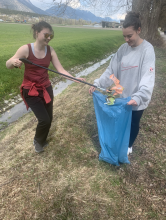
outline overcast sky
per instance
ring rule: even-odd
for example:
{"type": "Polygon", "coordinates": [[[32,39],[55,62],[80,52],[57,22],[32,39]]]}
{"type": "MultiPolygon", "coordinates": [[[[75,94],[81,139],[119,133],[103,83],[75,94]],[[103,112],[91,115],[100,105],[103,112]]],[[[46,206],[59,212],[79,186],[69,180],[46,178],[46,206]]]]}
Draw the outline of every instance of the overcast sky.
{"type": "MultiPolygon", "coordinates": [[[[53,0],[30,0],[32,4],[33,4],[37,7],[42,8],[40,9],[45,10],[53,6],[54,5],[53,0]]],[[[104,17],[109,15],[105,15],[101,13],[101,10],[97,10],[97,7],[96,9],[92,8],[91,9],[89,8],[84,8],[84,10],[88,10],[90,11],[97,16],[104,17]]],[[[123,12],[121,12],[108,16],[110,17],[117,20],[124,19],[125,15],[123,12]]],[[[78,0],[73,0],[74,3],[72,4],[74,5],[70,5],[74,8],[79,8],[80,6],[80,4],[78,0]]],[[[79,9],[83,9],[83,7],[82,7],[79,9]]]]}

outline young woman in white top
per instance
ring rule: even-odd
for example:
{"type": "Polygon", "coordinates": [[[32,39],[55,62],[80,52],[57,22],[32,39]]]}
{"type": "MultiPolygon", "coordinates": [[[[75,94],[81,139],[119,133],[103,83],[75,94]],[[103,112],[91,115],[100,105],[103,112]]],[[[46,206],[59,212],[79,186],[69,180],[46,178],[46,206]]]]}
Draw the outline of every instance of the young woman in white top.
{"type": "MultiPolygon", "coordinates": [[[[115,55],[112,59],[109,66],[99,79],[94,80],[94,85],[101,86],[99,87],[105,88],[109,87],[114,82],[110,79],[110,75],[113,74],[120,80],[120,84],[125,88],[121,97],[125,98],[130,96],[131,98],[127,105],[132,105],[132,117],[130,139],[128,153],[132,153],[132,146],[138,134],[139,130],[139,124],[144,110],[147,108],[151,98],[154,86],[155,78],[155,54],[153,46],[148,42],[140,37],[141,29],[141,22],[139,18],[139,14],[133,12],[129,12],[126,16],[123,25],[123,35],[126,42],[120,47],[115,55]]],[[[95,91],[94,87],[89,88],[89,93],[91,94],[95,91]]]]}

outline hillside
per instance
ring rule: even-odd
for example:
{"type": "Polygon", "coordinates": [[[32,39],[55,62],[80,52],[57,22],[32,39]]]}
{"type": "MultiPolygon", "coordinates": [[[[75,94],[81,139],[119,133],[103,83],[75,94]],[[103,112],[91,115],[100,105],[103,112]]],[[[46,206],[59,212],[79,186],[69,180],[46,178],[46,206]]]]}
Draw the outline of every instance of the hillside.
{"type": "Polygon", "coordinates": [[[54,6],[46,10],[47,13],[52,16],[56,16],[65,18],[76,19],[80,19],[93,22],[100,22],[104,20],[105,21],[112,21],[114,20],[109,17],[105,17],[105,18],[95,16],[94,14],[89,11],[82,10],[78,9],[73,9],[73,8],[69,6],[65,7],[63,4],[61,7],[54,6]],[[65,12],[64,10],[65,8],[65,12]]]}
{"type": "Polygon", "coordinates": [[[95,16],[94,14],[89,11],[82,10],[78,9],[73,9],[73,8],[69,6],[65,7],[63,4],[61,7],[54,6],[46,10],[45,11],[33,5],[30,0],[0,0],[0,8],[2,9],[6,9],[18,11],[34,13],[45,15],[55,16],[68,19],[74,19],[78,20],[81,19],[87,21],[95,22],[108,21],[112,21],[114,20],[109,17],[105,17],[105,18],[95,16]]]}
{"type": "Polygon", "coordinates": [[[44,11],[33,5],[30,1],[31,0],[0,0],[0,8],[5,8],[7,9],[21,11],[28,12],[40,14],[46,14],[48,13],[44,11]]]}

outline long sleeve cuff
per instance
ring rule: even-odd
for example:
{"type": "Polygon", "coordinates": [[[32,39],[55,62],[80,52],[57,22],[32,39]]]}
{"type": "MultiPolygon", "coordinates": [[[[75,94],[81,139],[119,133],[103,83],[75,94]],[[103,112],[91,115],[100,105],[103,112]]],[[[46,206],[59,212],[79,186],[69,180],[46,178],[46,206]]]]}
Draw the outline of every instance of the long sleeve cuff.
{"type": "Polygon", "coordinates": [[[140,105],[140,98],[136,96],[132,96],[134,97],[131,97],[131,99],[135,100],[138,106],[140,105]]]}

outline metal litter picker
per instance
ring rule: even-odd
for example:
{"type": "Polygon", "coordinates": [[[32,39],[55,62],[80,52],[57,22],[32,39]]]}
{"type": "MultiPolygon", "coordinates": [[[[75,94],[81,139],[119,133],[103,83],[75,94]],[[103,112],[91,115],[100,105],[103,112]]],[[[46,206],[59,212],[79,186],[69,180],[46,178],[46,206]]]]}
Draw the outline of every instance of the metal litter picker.
{"type": "Polygon", "coordinates": [[[76,81],[86,84],[90,86],[92,86],[102,91],[107,92],[112,92],[112,90],[108,90],[94,85],[84,81],[78,79],[70,76],[68,76],[64,74],[53,70],[39,65],[32,62],[27,59],[23,58],[18,59],[23,62],[24,63],[25,63],[37,66],[41,68],[45,69],[58,74],[63,76],[73,81],[73,80],[76,81]]]}

